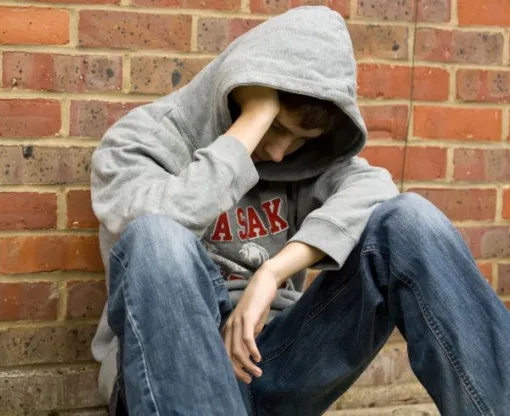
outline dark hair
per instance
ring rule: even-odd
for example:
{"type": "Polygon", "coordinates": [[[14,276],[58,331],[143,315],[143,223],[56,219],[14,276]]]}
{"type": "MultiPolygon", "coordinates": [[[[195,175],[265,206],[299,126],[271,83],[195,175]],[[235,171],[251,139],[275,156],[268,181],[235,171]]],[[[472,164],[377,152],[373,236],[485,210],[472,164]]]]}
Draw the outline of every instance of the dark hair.
{"type": "Polygon", "coordinates": [[[300,127],[307,130],[318,128],[323,129],[325,133],[329,133],[334,129],[351,122],[348,116],[336,106],[333,102],[319,99],[314,97],[278,90],[280,104],[291,113],[297,114],[300,118],[300,127]]]}

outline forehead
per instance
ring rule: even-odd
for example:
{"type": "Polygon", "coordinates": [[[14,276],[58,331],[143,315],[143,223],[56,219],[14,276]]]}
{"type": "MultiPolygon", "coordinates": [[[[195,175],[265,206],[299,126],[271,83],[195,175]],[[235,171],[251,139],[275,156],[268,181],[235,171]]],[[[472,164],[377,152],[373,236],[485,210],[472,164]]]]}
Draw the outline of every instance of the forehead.
{"type": "Polygon", "coordinates": [[[315,138],[319,136],[324,133],[324,129],[317,128],[306,130],[308,129],[303,129],[300,125],[301,123],[300,116],[295,113],[290,113],[289,111],[282,107],[279,113],[276,118],[276,121],[283,127],[294,135],[298,137],[302,137],[315,138]]]}

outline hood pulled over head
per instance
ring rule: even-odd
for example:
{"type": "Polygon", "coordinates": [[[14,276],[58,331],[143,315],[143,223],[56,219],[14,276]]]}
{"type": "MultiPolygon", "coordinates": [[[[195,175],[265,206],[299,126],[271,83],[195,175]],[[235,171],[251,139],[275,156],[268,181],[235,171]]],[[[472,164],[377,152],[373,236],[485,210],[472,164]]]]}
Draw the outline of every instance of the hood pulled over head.
{"type": "Polygon", "coordinates": [[[228,95],[234,88],[244,85],[261,85],[292,93],[306,95],[332,102],[351,119],[350,125],[340,126],[322,137],[311,141],[294,153],[287,155],[280,163],[268,162],[256,163],[261,179],[286,181],[303,179],[319,175],[335,160],[351,158],[361,151],[366,141],[367,131],[356,102],[356,66],[351,39],[343,18],[336,12],[324,6],[305,6],[296,8],[262,23],[234,41],[213,61],[207,66],[186,86],[177,92],[179,105],[186,116],[183,120],[197,148],[206,146],[231,127],[232,121],[228,108],[228,95]]]}

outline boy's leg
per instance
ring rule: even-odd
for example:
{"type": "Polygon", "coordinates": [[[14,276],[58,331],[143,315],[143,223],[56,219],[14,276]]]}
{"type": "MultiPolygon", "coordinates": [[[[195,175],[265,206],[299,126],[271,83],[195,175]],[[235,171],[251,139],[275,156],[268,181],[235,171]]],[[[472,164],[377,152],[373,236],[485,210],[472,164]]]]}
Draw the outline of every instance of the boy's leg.
{"type": "Polygon", "coordinates": [[[252,397],[256,415],[319,415],[356,380],[381,348],[396,324],[407,340],[411,366],[443,415],[505,415],[510,407],[510,314],[481,275],[467,247],[448,219],[429,202],[413,194],[403,194],[379,206],[370,219],[362,239],[341,270],[321,273],[298,302],[273,320],[257,338],[262,358],[262,377],[253,381],[248,390],[252,397]]]}
{"type": "Polygon", "coordinates": [[[218,328],[232,307],[223,278],[201,244],[190,231],[164,216],[150,215],[138,219],[129,225],[111,252],[108,315],[109,324],[119,338],[121,349],[119,356],[120,368],[129,415],[160,416],[177,414],[186,415],[242,415],[247,413],[218,328]]]}

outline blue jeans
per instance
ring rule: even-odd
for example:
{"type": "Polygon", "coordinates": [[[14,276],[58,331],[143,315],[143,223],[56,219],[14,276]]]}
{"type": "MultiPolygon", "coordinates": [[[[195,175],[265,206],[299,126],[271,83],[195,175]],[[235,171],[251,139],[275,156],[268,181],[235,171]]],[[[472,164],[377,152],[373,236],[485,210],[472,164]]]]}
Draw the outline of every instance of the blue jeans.
{"type": "Polygon", "coordinates": [[[321,273],[298,302],[281,313],[267,325],[257,339],[262,358],[263,375],[248,385],[237,381],[226,353],[219,330],[232,308],[224,282],[200,242],[187,230],[164,216],[144,216],[130,224],[112,251],[108,322],[121,341],[120,378],[130,416],[206,415],[211,416],[321,415],[360,376],[382,347],[396,325],[406,339],[412,369],[431,396],[442,414],[459,416],[480,415],[510,415],[510,314],[480,273],[467,247],[448,219],[430,203],[415,194],[404,194],[380,205],[373,213],[362,237],[341,270],[321,273]]]}

